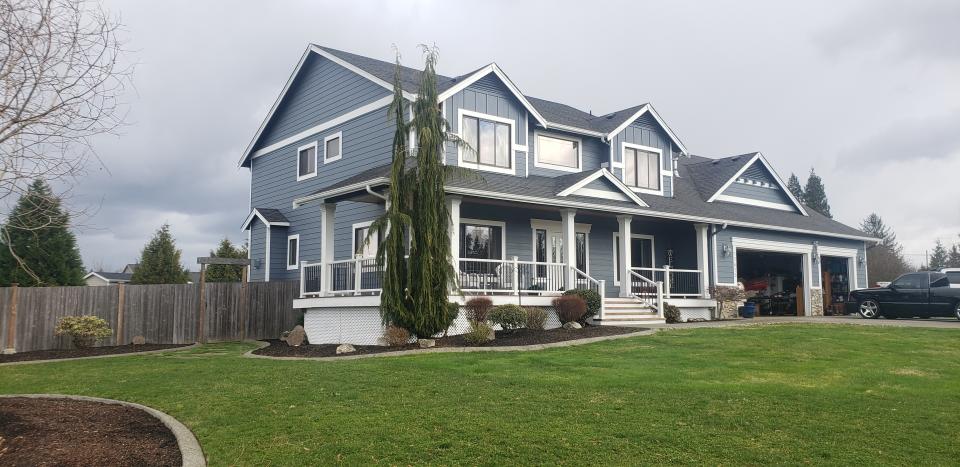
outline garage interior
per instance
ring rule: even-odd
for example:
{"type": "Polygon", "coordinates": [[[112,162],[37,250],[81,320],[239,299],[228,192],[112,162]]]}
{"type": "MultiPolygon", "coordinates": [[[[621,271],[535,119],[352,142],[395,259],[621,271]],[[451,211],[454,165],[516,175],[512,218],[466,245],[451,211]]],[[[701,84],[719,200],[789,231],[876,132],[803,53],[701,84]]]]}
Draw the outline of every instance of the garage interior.
{"type": "Polygon", "coordinates": [[[845,303],[849,295],[850,289],[849,262],[848,258],[841,257],[821,256],[821,270],[824,311],[824,315],[842,315],[846,313],[845,307],[845,303]]]}
{"type": "Polygon", "coordinates": [[[748,301],[756,304],[757,314],[763,316],[803,316],[805,309],[803,298],[804,292],[802,255],[795,254],[748,250],[738,250],[736,255],[738,280],[744,286],[748,301]]]}

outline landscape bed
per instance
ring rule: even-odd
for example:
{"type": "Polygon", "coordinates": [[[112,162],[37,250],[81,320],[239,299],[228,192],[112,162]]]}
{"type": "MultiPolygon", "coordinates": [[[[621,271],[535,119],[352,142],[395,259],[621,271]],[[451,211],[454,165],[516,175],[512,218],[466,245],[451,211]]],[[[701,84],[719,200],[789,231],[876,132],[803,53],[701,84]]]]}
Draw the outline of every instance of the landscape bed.
{"type": "Polygon", "coordinates": [[[83,465],[139,466],[179,466],[182,459],[176,438],[160,420],[139,409],[121,405],[79,400],[12,397],[0,399],[0,465],[33,466],[45,465],[58,466],[83,465]]]}
{"type": "MultiPolygon", "coordinates": [[[[478,347],[514,347],[562,342],[597,337],[620,335],[644,331],[644,328],[635,328],[608,326],[587,326],[580,329],[571,329],[557,328],[549,330],[535,330],[521,329],[510,331],[496,331],[496,339],[478,347]]],[[[252,352],[257,355],[280,357],[329,357],[338,356],[336,352],[337,344],[302,345],[297,347],[289,346],[286,342],[279,340],[266,340],[270,345],[252,352]]],[[[346,355],[357,355],[416,350],[422,348],[416,343],[394,347],[370,345],[354,345],[355,351],[346,355]]],[[[477,347],[466,343],[462,334],[435,339],[435,348],[466,347],[477,347]]]]}
{"type": "Polygon", "coordinates": [[[421,465],[532,465],[536,464],[597,465],[673,464],[720,465],[954,465],[960,454],[956,436],[960,397],[960,330],[813,324],[780,324],[662,330],[654,334],[530,352],[431,353],[408,357],[332,361],[327,364],[245,357],[253,343],[217,343],[173,352],[0,367],[0,394],[45,393],[78,394],[134,401],[167,413],[187,425],[200,442],[209,465],[421,465]]]}
{"type": "Polygon", "coordinates": [[[145,344],[139,345],[129,344],[120,346],[107,346],[83,348],[29,351],[10,354],[0,355],[0,364],[4,363],[28,361],[64,359],[100,356],[125,354],[173,349],[187,346],[193,344],[145,344]]]}

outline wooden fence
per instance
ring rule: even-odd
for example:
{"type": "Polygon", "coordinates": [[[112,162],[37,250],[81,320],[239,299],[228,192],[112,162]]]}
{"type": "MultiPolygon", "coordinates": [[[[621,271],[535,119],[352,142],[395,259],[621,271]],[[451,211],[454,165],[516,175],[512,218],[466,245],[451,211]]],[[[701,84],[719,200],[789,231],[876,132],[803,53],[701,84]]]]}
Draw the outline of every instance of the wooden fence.
{"type": "Polygon", "coordinates": [[[278,338],[282,331],[290,329],[297,324],[299,313],[291,307],[299,294],[299,283],[295,281],[283,282],[207,283],[204,290],[205,312],[200,314],[200,284],[154,285],[128,285],[30,288],[24,287],[0,288],[0,349],[10,349],[13,342],[17,352],[70,347],[69,338],[55,336],[54,331],[58,319],[65,316],[93,315],[107,320],[114,334],[99,345],[121,345],[130,343],[135,336],[143,336],[148,343],[179,344],[207,341],[278,338]],[[197,339],[200,316],[204,316],[203,339],[197,339]]]}

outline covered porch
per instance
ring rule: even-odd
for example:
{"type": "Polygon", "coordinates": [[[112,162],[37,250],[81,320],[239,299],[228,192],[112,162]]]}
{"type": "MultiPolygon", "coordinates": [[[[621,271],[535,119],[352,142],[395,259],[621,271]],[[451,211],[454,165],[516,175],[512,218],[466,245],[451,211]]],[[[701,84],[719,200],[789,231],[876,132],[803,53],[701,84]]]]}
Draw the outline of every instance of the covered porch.
{"type": "MultiPolygon", "coordinates": [[[[703,308],[710,307],[707,259],[707,225],[649,217],[619,215],[599,209],[575,209],[511,202],[474,196],[449,195],[447,202],[451,217],[451,255],[460,293],[466,296],[487,295],[503,300],[511,296],[524,303],[538,303],[571,289],[595,290],[604,299],[599,321],[614,317],[605,315],[609,308],[626,318],[663,319],[663,303],[703,308]]],[[[318,298],[376,296],[380,292],[382,273],[375,259],[379,238],[375,233],[369,243],[363,243],[371,219],[339,219],[337,206],[348,199],[326,199],[321,208],[321,261],[300,263],[301,297],[315,303],[318,298]],[[350,255],[342,254],[344,248],[334,243],[345,236],[336,232],[350,225],[350,255]]],[[[350,197],[348,202],[386,203],[368,192],[350,197]]]]}

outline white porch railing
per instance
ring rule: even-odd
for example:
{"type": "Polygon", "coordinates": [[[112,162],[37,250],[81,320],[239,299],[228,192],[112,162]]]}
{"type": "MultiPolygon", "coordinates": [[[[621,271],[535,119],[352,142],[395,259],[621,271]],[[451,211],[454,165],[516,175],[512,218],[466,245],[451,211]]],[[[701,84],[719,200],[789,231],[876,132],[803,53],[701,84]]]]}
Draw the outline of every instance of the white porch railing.
{"type": "MultiPolygon", "coordinates": [[[[510,260],[458,259],[458,278],[461,291],[469,293],[500,294],[526,294],[558,295],[569,289],[588,289],[596,291],[603,298],[605,294],[605,281],[595,279],[579,269],[572,267],[573,283],[568,285],[568,266],[564,263],[521,261],[515,257],[510,260]]],[[[377,265],[375,258],[359,258],[325,263],[301,263],[300,297],[312,297],[332,295],[357,295],[380,292],[384,272],[377,265]]]]}
{"type": "Polygon", "coordinates": [[[702,271],[691,269],[677,269],[666,266],[662,268],[644,268],[636,267],[631,270],[654,282],[663,282],[663,294],[665,298],[692,298],[705,296],[701,278],[702,271]]]}
{"type": "Polygon", "coordinates": [[[658,317],[663,318],[664,286],[662,282],[656,282],[640,274],[631,268],[630,273],[630,293],[639,300],[645,304],[656,309],[658,313],[658,317]]]}

